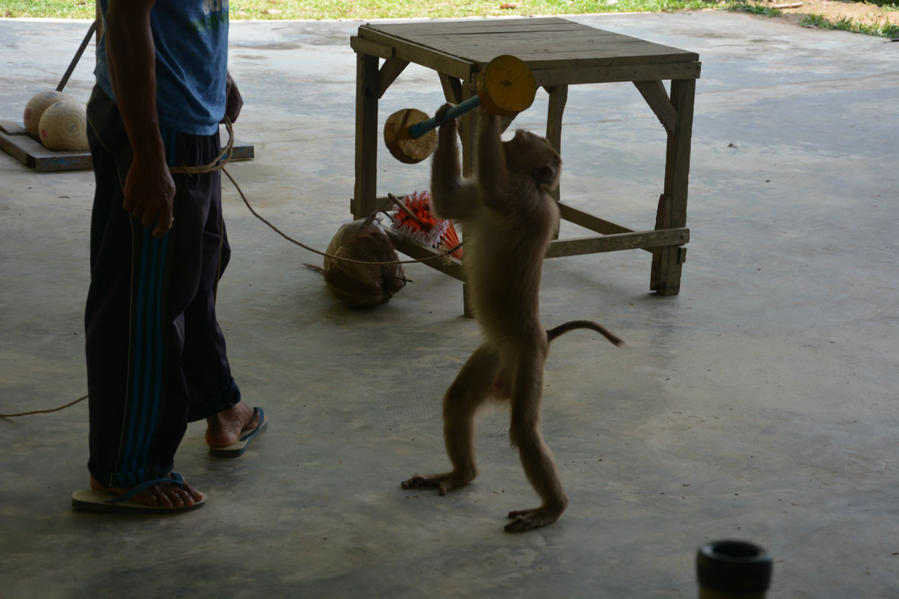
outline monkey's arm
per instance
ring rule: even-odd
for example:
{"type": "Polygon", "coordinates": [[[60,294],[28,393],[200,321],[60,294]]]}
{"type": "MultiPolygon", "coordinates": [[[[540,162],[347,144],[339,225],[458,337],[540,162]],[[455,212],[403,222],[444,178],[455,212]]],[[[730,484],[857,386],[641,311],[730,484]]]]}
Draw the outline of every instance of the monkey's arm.
{"type": "MultiPolygon", "coordinates": [[[[438,134],[438,145],[433,156],[431,176],[431,191],[432,207],[440,218],[464,219],[475,211],[478,201],[476,184],[462,178],[457,141],[457,125],[454,119],[440,126],[438,134]]],[[[450,106],[445,104],[438,112],[438,116],[450,106]]]]}
{"type": "Polygon", "coordinates": [[[483,197],[485,204],[494,207],[507,196],[508,172],[506,163],[505,154],[500,135],[499,117],[480,109],[481,127],[478,154],[478,176],[480,184],[484,192],[483,197]]]}

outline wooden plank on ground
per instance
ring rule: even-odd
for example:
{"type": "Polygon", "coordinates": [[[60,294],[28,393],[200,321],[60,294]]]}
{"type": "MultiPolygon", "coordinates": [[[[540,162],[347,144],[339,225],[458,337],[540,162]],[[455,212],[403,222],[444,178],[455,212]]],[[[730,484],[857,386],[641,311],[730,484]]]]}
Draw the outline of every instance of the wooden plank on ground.
{"type": "Polygon", "coordinates": [[[21,125],[14,121],[2,121],[0,125],[0,147],[11,156],[26,166],[39,171],[83,170],[92,168],[92,160],[89,152],[77,151],[54,151],[46,149],[40,142],[29,136],[21,125]]]}
{"type": "MultiPolygon", "coordinates": [[[[55,151],[47,149],[36,140],[27,135],[24,128],[14,121],[0,121],[0,148],[27,167],[39,172],[51,172],[92,169],[92,159],[89,151],[55,151]]],[[[255,154],[253,145],[235,142],[232,149],[232,154],[230,162],[252,160],[255,154]]]]}

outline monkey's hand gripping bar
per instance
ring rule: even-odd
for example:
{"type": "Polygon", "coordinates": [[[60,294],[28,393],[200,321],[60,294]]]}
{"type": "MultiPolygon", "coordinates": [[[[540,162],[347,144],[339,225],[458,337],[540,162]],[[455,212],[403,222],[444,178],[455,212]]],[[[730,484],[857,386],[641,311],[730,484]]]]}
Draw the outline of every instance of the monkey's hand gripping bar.
{"type": "Polygon", "coordinates": [[[417,138],[438,127],[478,107],[481,103],[480,96],[475,95],[457,105],[451,107],[443,113],[438,121],[436,116],[417,123],[408,128],[408,133],[411,138],[417,138]]]}

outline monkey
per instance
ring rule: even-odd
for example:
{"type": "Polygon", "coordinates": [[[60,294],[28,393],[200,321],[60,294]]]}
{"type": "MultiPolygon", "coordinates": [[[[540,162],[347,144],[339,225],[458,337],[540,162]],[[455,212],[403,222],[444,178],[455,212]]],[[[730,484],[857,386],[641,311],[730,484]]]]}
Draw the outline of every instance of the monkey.
{"type": "MultiPolygon", "coordinates": [[[[476,177],[462,179],[456,140],[457,125],[454,119],[439,126],[437,147],[432,160],[431,187],[432,206],[439,218],[452,218],[461,224],[464,235],[463,269],[474,316],[482,330],[484,340],[465,363],[443,397],[444,442],[453,469],[447,473],[413,477],[402,482],[403,489],[436,489],[441,495],[469,484],[477,475],[473,441],[475,412],[490,396],[511,403],[510,442],[517,447],[525,475],[543,503],[539,507],[509,512],[505,532],[522,532],[555,523],[569,503],[561,485],[552,455],[540,432],[540,413],[544,364],[551,339],[575,328],[592,328],[617,346],[623,342],[603,327],[590,321],[571,321],[547,331],[540,321],[538,299],[543,258],[559,221],[559,209],[551,194],[558,185],[562,158],[544,137],[519,129],[509,141],[501,141],[499,118],[481,109],[476,177]]],[[[437,112],[438,123],[450,105],[444,104],[437,112]]]]}

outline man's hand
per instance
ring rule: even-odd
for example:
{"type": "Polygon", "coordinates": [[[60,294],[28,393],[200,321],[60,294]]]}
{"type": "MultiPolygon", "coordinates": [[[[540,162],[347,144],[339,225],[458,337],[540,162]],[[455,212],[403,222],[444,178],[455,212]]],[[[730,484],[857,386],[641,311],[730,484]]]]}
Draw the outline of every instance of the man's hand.
{"type": "Polygon", "coordinates": [[[233,124],[237,119],[243,105],[242,97],[236,84],[228,71],[226,83],[226,106],[225,115],[233,124]]]}
{"type": "Polygon", "coordinates": [[[129,170],[125,183],[123,208],[145,226],[156,226],[152,233],[156,237],[161,237],[169,231],[173,222],[173,200],[175,193],[175,187],[172,177],[164,159],[140,159],[136,156],[129,170]]]}

